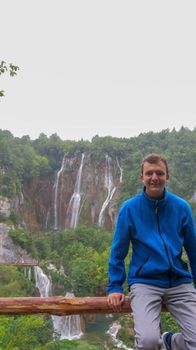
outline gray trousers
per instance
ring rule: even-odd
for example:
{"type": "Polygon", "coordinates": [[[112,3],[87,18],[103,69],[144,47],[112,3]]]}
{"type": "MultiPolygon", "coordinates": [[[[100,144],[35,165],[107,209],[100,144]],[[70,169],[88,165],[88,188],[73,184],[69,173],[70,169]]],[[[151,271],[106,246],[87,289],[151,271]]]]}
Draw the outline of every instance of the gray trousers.
{"type": "MultiPolygon", "coordinates": [[[[162,344],[160,330],[160,316],[162,303],[166,305],[168,310],[174,317],[181,329],[181,333],[175,333],[172,337],[172,343],[171,341],[172,350],[196,350],[196,289],[189,283],[175,287],[166,289],[144,284],[140,284],[138,283],[131,286],[129,295],[134,319],[135,339],[135,345],[138,350],[158,350],[162,348],[162,344]]],[[[172,331],[171,329],[167,331],[172,331]]]]}

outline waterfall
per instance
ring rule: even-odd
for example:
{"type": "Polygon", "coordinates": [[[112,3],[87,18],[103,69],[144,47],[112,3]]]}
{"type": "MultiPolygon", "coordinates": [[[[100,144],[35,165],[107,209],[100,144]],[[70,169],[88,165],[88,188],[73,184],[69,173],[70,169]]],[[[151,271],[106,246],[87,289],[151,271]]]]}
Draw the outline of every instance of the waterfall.
{"type": "Polygon", "coordinates": [[[32,271],[31,267],[29,267],[28,272],[28,277],[29,281],[31,281],[32,275],[32,271]]]}
{"type": "MultiPolygon", "coordinates": [[[[79,315],[74,315],[70,316],[52,316],[52,319],[54,331],[58,333],[59,335],[60,340],[65,339],[71,340],[75,339],[79,339],[82,335],[80,317],[79,315]]],[[[35,268],[34,266],[35,275],[36,287],[38,288],[41,297],[47,297],[51,295],[52,293],[52,284],[50,280],[44,273],[40,267],[36,266],[35,268]]],[[[67,292],[66,297],[72,297],[75,295],[72,293],[68,293],[67,292]]]]}
{"type": "Polygon", "coordinates": [[[117,334],[121,327],[120,323],[119,322],[115,322],[110,326],[109,330],[105,333],[109,335],[110,335],[113,341],[114,345],[118,348],[126,350],[133,350],[132,348],[128,348],[122,341],[117,338],[117,334]]]}
{"type": "Polygon", "coordinates": [[[107,154],[106,157],[105,174],[104,185],[105,189],[106,187],[107,192],[107,196],[102,206],[99,216],[98,220],[98,224],[99,226],[103,226],[104,222],[104,217],[105,209],[106,209],[114,194],[116,190],[116,187],[113,187],[113,179],[111,169],[111,159],[107,154]]]}
{"type": "Polygon", "coordinates": [[[24,274],[26,278],[29,278],[27,279],[31,281],[32,273],[31,267],[29,267],[25,266],[24,269],[24,274]]]}
{"type": "Polygon", "coordinates": [[[57,173],[54,185],[54,230],[58,230],[59,227],[58,222],[58,203],[59,185],[59,180],[62,173],[65,167],[66,159],[64,155],[62,162],[60,170],[57,173]]]}
{"type": "Polygon", "coordinates": [[[51,296],[52,293],[51,288],[51,282],[49,278],[45,275],[42,269],[38,266],[36,266],[35,268],[34,266],[35,277],[36,287],[38,288],[41,297],[46,297],[51,296]]]}
{"type": "MultiPolygon", "coordinates": [[[[78,315],[73,315],[69,316],[52,316],[54,329],[56,332],[60,334],[60,339],[69,339],[67,340],[79,339],[83,334],[81,330],[81,325],[80,316],[78,315]]],[[[72,293],[66,293],[66,297],[69,298],[74,297],[74,294],[72,293]]]]}
{"type": "Polygon", "coordinates": [[[49,225],[50,211],[48,210],[46,215],[45,226],[46,230],[49,226],[47,225],[49,225]]]}
{"type": "Polygon", "coordinates": [[[76,228],[78,221],[79,217],[79,213],[81,198],[81,184],[83,165],[85,156],[84,152],[82,155],[81,162],[77,175],[76,181],[74,189],[74,192],[70,200],[68,207],[68,212],[71,211],[71,218],[69,226],[71,228],[76,228]]]}
{"type": "Polygon", "coordinates": [[[116,158],[117,165],[120,171],[120,183],[122,183],[123,170],[119,163],[119,161],[117,157],[116,158]]]}

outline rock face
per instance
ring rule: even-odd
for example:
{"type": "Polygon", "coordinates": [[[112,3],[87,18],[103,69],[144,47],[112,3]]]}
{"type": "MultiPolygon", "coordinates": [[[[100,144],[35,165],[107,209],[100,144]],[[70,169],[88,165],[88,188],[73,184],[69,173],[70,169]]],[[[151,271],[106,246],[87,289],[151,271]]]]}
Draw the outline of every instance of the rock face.
{"type": "Polygon", "coordinates": [[[9,236],[9,232],[10,228],[5,224],[4,223],[0,223],[0,263],[9,264],[30,265],[36,265],[37,261],[36,260],[31,258],[27,253],[27,252],[20,247],[14,244],[12,240],[9,236]]]}
{"type": "Polygon", "coordinates": [[[191,199],[193,202],[196,202],[196,191],[195,191],[191,199]]]}
{"type": "Polygon", "coordinates": [[[24,185],[23,192],[23,199],[18,201],[16,211],[20,212],[27,227],[31,229],[44,229],[55,230],[69,228],[75,228],[78,224],[93,225],[97,225],[111,230],[114,227],[117,215],[117,210],[116,199],[120,192],[120,185],[122,181],[122,170],[119,159],[110,157],[106,154],[101,161],[97,160],[92,153],[80,153],[71,158],[63,157],[61,166],[54,176],[49,178],[36,178],[29,183],[24,185]]]}
{"type": "Polygon", "coordinates": [[[4,197],[1,197],[0,195],[0,214],[1,214],[5,217],[9,217],[11,212],[11,207],[10,200],[4,197]]]}

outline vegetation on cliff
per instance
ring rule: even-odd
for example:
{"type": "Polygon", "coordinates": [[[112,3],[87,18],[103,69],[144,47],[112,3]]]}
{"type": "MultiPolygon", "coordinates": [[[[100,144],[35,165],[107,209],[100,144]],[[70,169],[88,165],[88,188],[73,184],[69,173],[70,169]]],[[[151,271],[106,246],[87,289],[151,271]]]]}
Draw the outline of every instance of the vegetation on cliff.
{"type": "MultiPolygon", "coordinates": [[[[50,263],[54,264],[56,269],[50,271],[53,283],[53,295],[64,295],[69,291],[74,291],[75,296],[105,296],[107,280],[107,269],[110,249],[113,233],[97,227],[90,227],[80,226],[74,230],[69,230],[57,232],[52,232],[39,236],[30,234],[21,229],[11,230],[10,235],[15,243],[20,245],[24,248],[39,261],[40,266],[44,268],[50,263]],[[61,269],[62,273],[59,272],[61,269]]],[[[46,272],[48,275],[49,271],[46,272]]]]}
{"type": "Polygon", "coordinates": [[[140,188],[140,181],[138,176],[140,163],[143,156],[152,152],[159,152],[165,155],[168,160],[172,176],[169,185],[172,190],[187,199],[191,198],[196,188],[196,129],[192,130],[182,127],[179,131],[167,129],[157,133],[151,132],[141,134],[137,137],[125,138],[104,137],[94,136],[91,142],[82,140],[78,141],[62,140],[55,134],[48,137],[42,133],[37,140],[31,140],[28,135],[20,138],[14,136],[7,130],[0,130],[0,194],[7,197],[11,198],[18,193],[20,193],[22,184],[35,177],[49,176],[60,168],[64,153],[70,156],[77,152],[81,153],[85,151],[93,152],[94,156],[98,159],[103,159],[106,153],[120,159],[123,167],[123,179],[121,200],[135,194],[140,188]]]}

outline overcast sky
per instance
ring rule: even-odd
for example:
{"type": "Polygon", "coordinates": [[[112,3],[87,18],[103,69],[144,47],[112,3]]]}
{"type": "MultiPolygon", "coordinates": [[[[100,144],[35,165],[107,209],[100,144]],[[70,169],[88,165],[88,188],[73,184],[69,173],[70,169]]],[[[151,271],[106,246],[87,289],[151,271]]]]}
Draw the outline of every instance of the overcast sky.
{"type": "Polygon", "coordinates": [[[5,90],[6,96],[0,100],[0,128],[9,130],[16,136],[30,135],[33,140],[42,132],[49,136],[56,133],[63,139],[91,139],[94,135],[105,136],[127,137],[136,136],[142,132],[155,131],[174,127],[178,130],[182,125],[193,129],[196,125],[196,1],[149,0],[36,0],[0,0],[1,17],[0,24],[0,58],[21,67],[17,77],[0,76],[0,89],[5,90]]]}

